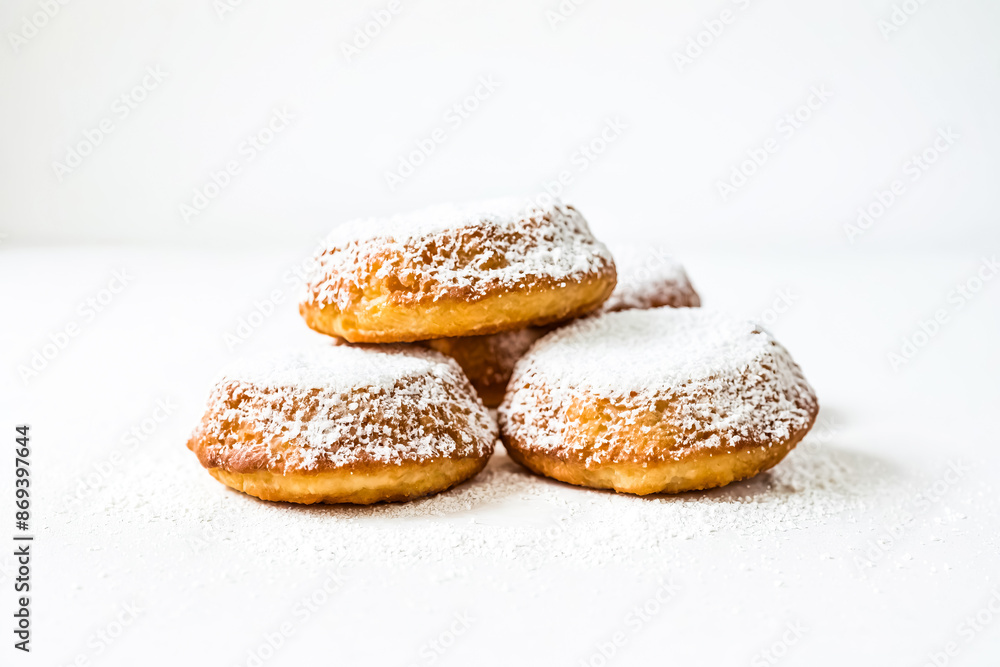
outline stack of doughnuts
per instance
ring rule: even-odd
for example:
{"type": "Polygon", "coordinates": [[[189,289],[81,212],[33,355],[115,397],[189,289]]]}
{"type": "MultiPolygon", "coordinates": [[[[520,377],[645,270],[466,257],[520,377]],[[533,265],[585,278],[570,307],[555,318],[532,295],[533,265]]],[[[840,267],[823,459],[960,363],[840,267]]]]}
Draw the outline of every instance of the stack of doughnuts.
{"type": "Polygon", "coordinates": [[[819,409],[814,393],[787,352],[767,332],[751,323],[699,308],[700,300],[680,264],[637,245],[609,249],[594,237],[582,215],[570,205],[505,199],[458,206],[449,204],[391,218],[358,220],[333,230],[317,253],[299,310],[309,327],[330,337],[327,344],[237,362],[219,375],[204,415],[187,444],[215,479],[260,499],[304,503],[367,503],[406,500],[436,493],[469,479],[483,469],[499,437],[512,458],[532,472],[572,484],[642,494],[712,488],[754,475],[778,463],[809,430],[819,409]],[[486,408],[500,406],[496,421],[486,408]]]}

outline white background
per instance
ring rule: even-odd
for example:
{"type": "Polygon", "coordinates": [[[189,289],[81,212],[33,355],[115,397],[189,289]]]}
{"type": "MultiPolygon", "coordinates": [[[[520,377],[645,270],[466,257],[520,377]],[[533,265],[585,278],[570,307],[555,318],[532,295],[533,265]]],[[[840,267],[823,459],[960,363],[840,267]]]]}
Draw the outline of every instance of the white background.
{"type": "MultiPolygon", "coordinates": [[[[11,239],[29,241],[120,240],[232,245],[299,241],[351,217],[394,212],[441,201],[535,191],[567,167],[578,146],[597,136],[607,118],[621,118],[629,128],[565,193],[597,226],[661,231],[680,243],[844,244],[843,224],[902,172],[902,163],[931,144],[938,129],[951,127],[960,137],[953,149],[916,182],[864,239],[868,246],[974,247],[997,239],[1000,91],[1000,6],[989,1],[927,2],[886,40],[877,23],[892,16],[891,2],[800,3],[770,0],[708,3],[586,2],[553,30],[546,15],[557,2],[405,2],[387,27],[349,63],[341,49],[384,3],[244,2],[221,18],[212,1],[67,3],[25,44],[0,50],[2,226],[11,239]],[[177,209],[238,153],[242,141],[265,126],[276,106],[295,112],[295,120],[187,227],[177,209]],[[484,74],[501,85],[404,184],[391,193],[383,175],[442,121],[447,109],[473,92],[484,74]],[[775,132],[776,122],[797,108],[819,84],[833,95],[728,202],[722,202],[715,184],[775,132]],[[53,166],[106,116],[115,119],[115,130],[60,183],[53,166]],[[142,81],[146,66],[158,66],[169,76],[122,121],[111,112],[113,103],[142,81]],[[733,21],[681,72],[673,57],[726,9],[733,21]]],[[[36,2],[5,1],[0,19],[4,33],[17,30],[36,2]]]]}
{"type": "MultiPolygon", "coordinates": [[[[23,43],[11,44],[40,5],[10,0],[0,10],[0,424],[0,446],[13,445],[13,424],[32,424],[35,474],[34,652],[14,652],[5,620],[2,664],[247,664],[248,656],[342,560],[345,579],[337,593],[264,664],[601,664],[599,646],[623,628],[629,639],[606,664],[923,664],[957,642],[947,665],[994,665],[1000,652],[1000,614],[966,639],[959,627],[989,605],[1000,584],[1000,515],[993,481],[1000,443],[991,417],[1000,401],[1000,290],[983,263],[999,251],[1000,177],[1000,4],[927,0],[886,38],[878,25],[895,11],[888,1],[659,3],[588,0],[554,27],[547,16],[559,3],[405,1],[390,23],[349,62],[341,49],[384,3],[244,2],[221,15],[213,2],[69,2],[23,43]],[[706,304],[765,321],[793,354],[820,395],[822,426],[772,474],[713,493],[639,500],[534,480],[498,453],[480,478],[450,493],[409,505],[367,509],[304,510],[257,502],[224,489],[205,474],[184,446],[216,370],[242,353],[320,340],[298,320],[288,274],[330,226],[353,217],[391,213],[446,200],[539,192],[563,170],[573,179],[562,197],[580,208],[602,238],[628,237],[674,253],[687,267],[706,304]],[[123,438],[167,398],[176,408],[78,503],[66,497],[123,448],[123,438]],[[870,565],[859,564],[957,461],[969,468],[870,565]],[[731,198],[720,197],[718,182],[773,136],[779,147],[731,198]],[[394,190],[384,175],[438,126],[448,138],[394,190]],[[185,222],[180,210],[231,159],[242,168],[200,214],[185,222]],[[897,178],[903,188],[884,214],[852,242],[844,229],[897,178]],[[239,147],[282,107],[295,119],[250,161],[239,147]],[[624,618],[655,594],[664,578],[680,588],[635,635],[624,618]],[[115,127],[68,175],[54,167],[107,117],[115,127]],[[143,608],[138,620],[99,653],[92,641],[130,601],[143,608]],[[448,650],[428,660],[421,649],[466,612],[477,620],[448,650]],[[481,76],[500,84],[457,128],[444,115],[475,90],[481,76]],[[948,129],[958,139],[915,180],[904,166],[948,129]],[[819,87],[832,94],[789,138],[777,126],[819,87]],[[140,84],[150,66],[167,74],[124,119],[114,102],[140,84]],[[585,170],[574,157],[615,118],[625,128],[585,170]],[[282,298],[246,340],[226,340],[276,290],[282,298]],[[129,282],[91,319],[82,307],[124,269],[129,282]],[[81,330],[33,373],[21,372],[71,323],[81,330]],[[789,622],[809,629],[771,661],[761,653],[780,642],[789,622]],[[706,47],[682,68],[674,57],[700,36],[706,47]],[[734,17],[716,38],[706,28],[726,9],[734,17]],[[905,364],[889,358],[915,339],[921,343],[905,364]],[[947,320],[921,339],[921,326],[941,310],[947,320]],[[546,536],[554,521],[569,516],[568,529],[546,536]],[[957,286],[971,290],[958,306],[957,286]]],[[[11,618],[13,560],[0,557],[0,618],[11,618]]],[[[12,470],[0,465],[0,539],[7,541],[12,470]]]]}

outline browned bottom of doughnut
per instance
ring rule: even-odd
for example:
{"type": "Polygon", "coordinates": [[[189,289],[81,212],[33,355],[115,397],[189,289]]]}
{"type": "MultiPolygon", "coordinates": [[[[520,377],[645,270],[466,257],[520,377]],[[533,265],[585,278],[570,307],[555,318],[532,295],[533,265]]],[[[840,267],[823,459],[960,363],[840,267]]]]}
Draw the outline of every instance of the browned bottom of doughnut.
{"type": "Polygon", "coordinates": [[[536,340],[550,331],[552,327],[530,327],[524,329],[483,336],[435,339],[425,341],[421,344],[450,356],[458,362],[486,407],[497,407],[502,403],[507,385],[516,362],[531,346],[536,340]]]}
{"type": "Polygon", "coordinates": [[[478,474],[486,465],[488,457],[449,459],[443,458],[419,463],[411,462],[396,465],[370,466],[329,470],[317,473],[295,473],[281,474],[265,470],[249,472],[235,472],[219,468],[209,468],[208,472],[219,481],[232,488],[264,500],[306,504],[325,503],[370,504],[380,502],[404,501],[441,492],[478,474]]]}
{"type": "Polygon", "coordinates": [[[396,303],[388,293],[370,295],[343,311],[332,305],[300,304],[300,313],[310,328],[325,334],[339,336],[350,342],[382,343],[409,342],[438,338],[490,334],[560,321],[587,313],[599,306],[614,289],[616,280],[613,269],[605,274],[582,282],[549,287],[540,287],[528,292],[499,292],[474,301],[463,298],[446,297],[419,303],[396,303]]]}
{"type": "Polygon", "coordinates": [[[612,489],[617,492],[644,495],[659,493],[676,493],[714,488],[752,477],[775,466],[792,450],[809,430],[805,429],[787,441],[765,445],[715,452],[706,449],[678,460],[650,461],[643,463],[609,463],[587,467],[577,461],[562,460],[556,457],[507,445],[507,451],[512,459],[534,472],[569,484],[599,489],[612,489]]]}

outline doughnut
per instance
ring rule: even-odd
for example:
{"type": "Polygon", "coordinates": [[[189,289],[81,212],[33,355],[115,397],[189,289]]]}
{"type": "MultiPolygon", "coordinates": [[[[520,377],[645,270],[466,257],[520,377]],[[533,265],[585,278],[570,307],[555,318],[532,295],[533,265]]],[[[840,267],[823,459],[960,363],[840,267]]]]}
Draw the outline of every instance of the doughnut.
{"type": "Polygon", "coordinates": [[[533,472],[572,484],[641,495],[707,489],[750,477],[776,465],[803,438],[814,422],[819,408],[816,396],[787,351],[767,331],[750,322],[702,308],[660,308],[610,313],[582,319],[544,337],[517,363],[499,414],[501,437],[510,457],[533,472]]]}
{"type": "MultiPolygon", "coordinates": [[[[609,244],[616,267],[618,282],[610,297],[594,312],[599,313],[641,308],[646,309],[664,306],[679,307],[700,307],[700,299],[681,264],[658,251],[631,244],[609,244]]],[[[455,358],[487,407],[498,407],[503,400],[504,392],[516,362],[525,354],[534,342],[553,329],[549,327],[533,327],[491,335],[440,339],[425,341],[425,345],[455,358]]]]}
{"type": "Polygon", "coordinates": [[[666,306],[675,307],[697,307],[701,305],[700,297],[691,283],[683,266],[670,256],[657,249],[631,243],[608,244],[617,267],[618,281],[614,292],[594,313],[614,312],[633,309],[648,309],[666,306]]]}
{"type": "Polygon", "coordinates": [[[412,346],[329,346],[314,349],[286,351],[271,357],[239,361],[221,375],[211,391],[206,412],[187,444],[210,474],[225,485],[264,500],[300,503],[369,503],[406,500],[443,491],[477,474],[487,463],[497,440],[497,427],[456,363],[443,354],[412,346]]]}
{"type": "Polygon", "coordinates": [[[556,202],[550,205],[526,205],[512,198],[465,205],[445,204],[409,214],[382,219],[357,220],[335,229],[324,241],[314,260],[299,309],[309,328],[353,342],[377,343],[406,342],[455,336],[483,335],[565,320],[596,309],[614,289],[616,278],[615,265],[607,248],[593,237],[583,216],[571,206],[556,202]]]}

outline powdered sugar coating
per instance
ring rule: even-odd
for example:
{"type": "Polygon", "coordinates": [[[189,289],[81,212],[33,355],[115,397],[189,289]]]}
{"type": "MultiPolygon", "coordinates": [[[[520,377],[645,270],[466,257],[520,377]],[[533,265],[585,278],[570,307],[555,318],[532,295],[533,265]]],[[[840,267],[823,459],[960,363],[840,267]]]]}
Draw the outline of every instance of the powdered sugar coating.
{"type": "Polygon", "coordinates": [[[541,280],[563,285],[606,272],[614,263],[606,247],[593,237],[584,218],[575,208],[557,201],[547,205],[529,204],[515,197],[464,204],[444,204],[392,217],[354,220],[333,230],[318,254],[303,303],[347,308],[373,279],[398,285],[392,296],[403,299],[439,298],[448,295],[471,299],[499,291],[524,289],[541,280]]]}
{"type": "Polygon", "coordinates": [[[407,461],[489,456],[497,438],[496,426],[454,360],[433,351],[404,346],[326,346],[288,352],[269,358],[241,361],[222,373],[211,394],[208,412],[191,440],[206,452],[202,462],[243,471],[254,469],[312,471],[361,464],[394,464],[407,461]]]}
{"type": "Polygon", "coordinates": [[[541,339],[516,365],[500,415],[501,429],[519,442],[538,450],[564,451],[568,449],[614,447],[623,460],[640,460],[639,445],[619,435],[654,413],[671,422],[670,436],[677,454],[697,448],[730,448],[784,441],[811,425],[818,407],[815,395],[786,350],[767,332],[753,323],[702,308],[662,308],[647,310],[631,310],[580,320],[541,339]],[[596,443],[573,441],[570,416],[580,405],[608,399],[616,413],[596,443]]]}
{"type": "Polygon", "coordinates": [[[306,391],[315,390],[332,393],[347,393],[364,388],[391,389],[401,379],[426,375],[445,376],[451,370],[442,358],[399,346],[372,347],[339,345],[324,346],[312,348],[286,350],[266,356],[245,357],[235,361],[220,373],[217,383],[231,381],[269,388],[291,387],[306,391]]]}
{"type": "Polygon", "coordinates": [[[618,280],[615,290],[596,312],[602,313],[633,309],[645,309],[664,306],[681,307],[700,307],[700,298],[691,283],[682,265],[662,249],[634,243],[613,242],[608,244],[616,265],[618,280]]]}

